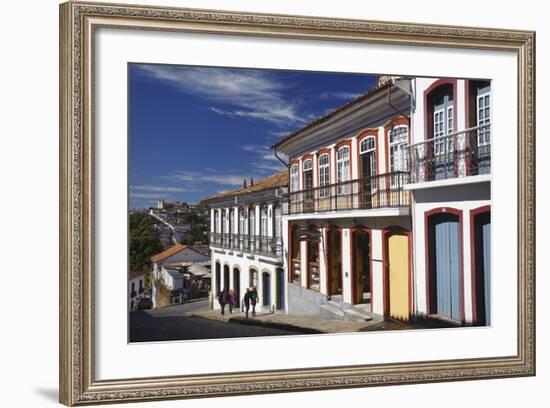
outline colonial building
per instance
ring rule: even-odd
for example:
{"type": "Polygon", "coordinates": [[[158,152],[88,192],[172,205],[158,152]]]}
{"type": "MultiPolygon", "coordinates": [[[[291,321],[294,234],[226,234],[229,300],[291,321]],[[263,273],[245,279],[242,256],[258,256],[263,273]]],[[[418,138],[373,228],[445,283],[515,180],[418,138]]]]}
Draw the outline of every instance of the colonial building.
{"type": "Polygon", "coordinates": [[[266,187],[251,191],[252,186],[206,199],[211,210],[213,283],[216,293],[222,288],[236,289],[242,299],[241,287],[258,286],[262,304],[293,314],[313,314],[335,319],[360,320],[391,318],[407,321],[418,318],[440,319],[455,325],[490,324],[490,250],[491,86],[490,81],[392,77],[384,76],[374,89],[278,141],[273,147],[275,155],[282,153],[289,158],[288,170],[266,179],[266,187]],[[288,182],[288,193],[283,194],[288,182]]]}
{"type": "Polygon", "coordinates": [[[300,314],[320,314],[330,318],[351,319],[379,319],[383,316],[408,319],[411,308],[410,279],[411,236],[410,193],[403,189],[408,180],[406,149],[410,142],[409,115],[411,105],[410,80],[404,79],[395,80],[389,79],[348,104],[289,135],[274,145],[274,149],[289,156],[289,193],[285,198],[283,217],[283,233],[284,247],[288,249],[284,261],[288,284],[288,312],[300,314]]]}
{"type": "Polygon", "coordinates": [[[408,150],[410,179],[405,188],[411,192],[411,216],[413,229],[414,271],[414,312],[467,324],[490,325],[490,286],[491,142],[491,83],[485,80],[463,80],[428,78],[416,78],[411,82],[415,100],[415,109],[411,117],[412,140],[408,150]]]}
{"type": "Polygon", "coordinates": [[[211,210],[211,236],[210,240],[212,271],[212,293],[216,300],[212,303],[215,309],[220,308],[217,297],[221,290],[234,290],[240,306],[247,288],[255,287],[259,296],[258,310],[268,311],[283,310],[285,306],[286,292],[285,294],[286,276],[283,267],[284,252],[282,242],[282,197],[287,191],[288,173],[286,170],[256,182],[252,180],[248,185],[244,182],[243,188],[215,195],[202,200],[211,210]]]}

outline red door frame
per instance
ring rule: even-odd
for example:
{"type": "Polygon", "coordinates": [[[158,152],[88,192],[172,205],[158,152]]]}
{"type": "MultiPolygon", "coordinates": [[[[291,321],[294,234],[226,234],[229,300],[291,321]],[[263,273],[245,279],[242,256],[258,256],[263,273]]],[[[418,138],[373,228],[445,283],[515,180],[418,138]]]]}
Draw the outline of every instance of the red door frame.
{"type": "Polygon", "coordinates": [[[371,310],[372,312],[373,298],[373,281],[372,277],[373,271],[372,248],[372,230],[362,225],[350,228],[350,235],[349,239],[350,249],[351,270],[352,288],[352,304],[356,304],[356,297],[357,285],[355,263],[355,246],[353,241],[355,233],[361,231],[366,232],[369,236],[369,244],[370,275],[369,280],[370,280],[371,302],[371,310]]]}
{"type": "Polygon", "coordinates": [[[484,206],[470,210],[470,246],[471,268],[471,283],[472,299],[471,297],[472,305],[472,320],[473,324],[478,324],[477,304],[476,269],[475,233],[475,216],[485,213],[491,213],[491,205],[486,205],[484,206]]]}
{"type": "MultiPolygon", "coordinates": [[[[330,272],[332,268],[332,262],[331,257],[328,256],[328,251],[332,245],[331,232],[338,231],[340,235],[340,256],[343,257],[343,247],[342,228],[335,225],[331,225],[326,229],[327,239],[327,247],[325,253],[326,277],[325,287],[327,296],[332,296],[334,293],[329,292],[330,284],[330,272]]],[[[342,298],[343,296],[344,290],[343,286],[345,281],[344,276],[344,268],[342,268],[342,298]]]]}

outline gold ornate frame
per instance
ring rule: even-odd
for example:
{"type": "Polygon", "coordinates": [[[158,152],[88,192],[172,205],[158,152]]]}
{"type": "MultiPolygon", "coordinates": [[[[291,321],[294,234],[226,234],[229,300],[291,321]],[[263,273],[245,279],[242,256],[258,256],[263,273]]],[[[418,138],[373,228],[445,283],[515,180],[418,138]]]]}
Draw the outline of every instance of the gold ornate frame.
{"type": "Polygon", "coordinates": [[[355,387],[524,376],[535,375],[535,32],[479,28],[277,15],[255,14],[221,11],[75,2],[60,5],[60,402],[67,405],[136,401],[355,387]],[[105,26],[132,29],[211,33],[231,35],[369,42],[405,45],[419,45],[511,51],[517,54],[518,70],[518,215],[518,347],[516,356],[391,364],[336,367],[168,377],[96,380],[94,365],[94,216],[94,184],[93,61],[94,29],[105,26]]]}

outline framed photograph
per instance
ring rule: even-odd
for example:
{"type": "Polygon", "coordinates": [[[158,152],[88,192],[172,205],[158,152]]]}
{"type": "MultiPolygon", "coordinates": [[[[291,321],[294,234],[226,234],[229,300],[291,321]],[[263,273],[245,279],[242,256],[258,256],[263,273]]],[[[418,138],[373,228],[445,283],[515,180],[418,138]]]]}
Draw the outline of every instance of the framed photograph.
{"type": "Polygon", "coordinates": [[[138,401],[527,376],[535,375],[535,32],[502,29],[444,26],[97,3],[67,2],[60,7],[60,401],[67,405],[138,401]]]}

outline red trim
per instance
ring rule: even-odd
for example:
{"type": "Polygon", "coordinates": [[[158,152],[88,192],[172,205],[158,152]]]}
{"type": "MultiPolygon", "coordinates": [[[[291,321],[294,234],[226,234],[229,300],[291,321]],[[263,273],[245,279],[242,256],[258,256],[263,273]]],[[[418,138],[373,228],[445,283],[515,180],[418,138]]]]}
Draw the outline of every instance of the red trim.
{"type": "MultiPolygon", "coordinates": [[[[343,234],[343,229],[340,229],[340,248],[341,268],[341,274],[342,284],[341,291],[342,301],[344,304],[345,300],[345,289],[344,291],[345,285],[345,274],[343,264],[344,243],[343,234]]],[[[351,154],[351,150],[350,148],[350,152],[351,154]]]]}
{"type": "Polygon", "coordinates": [[[319,163],[319,159],[321,155],[326,154],[328,155],[329,173],[329,184],[331,184],[332,183],[330,179],[331,174],[331,164],[330,166],[331,158],[330,149],[328,148],[321,148],[316,152],[315,163],[313,164],[315,167],[316,171],[313,176],[317,175],[316,180],[314,180],[314,186],[320,186],[320,182],[319,163]]]}
{"type": "MultiPolygon", "coordinates": [[[[326,249],[329,250],[333,243],[333,237],[331,236],[336,230],[340,235],[340,255],[342,258],[343,252],[343,247],[342,230],[339,226],[331,225],[326,229],[327,235],[330,239],[329,238],[327,247],[330,247],[326,249]]],[[[332,269],[332,257],[328,257],[328,251],[326,256],[327,260],[326,264],[327,266],[326,282],[327,296],[330,296],[334,294],[333,288],[331,287],[330,280],[330,276],[332,269]]],[[[344,293],[343,287],[344,285],[344,268],[342,268],[342,298],[344,293]]]]}
{"type": "Polygon", "coordinates": [[[470,95],[471,91],[470,86],[470,80],[466,79],[465,81],[464,79],[464,96],[465,94],[464,100],[465,118],[465,122],[464,126],[466,129],[470,127],[470,95]]]}
{"type": "Polygon", "coordinates": [[[475,217],[478,215],[491,212],[491,205],[487,205],[474,209],[470,210],[470,247],[471,269],[471,286],[472,318],[472,323],[474,324],[478,323],[477,306],[477,298],[476,275],[476,264],[475,237],[475,217]]]}
{"type": "Polygon", "coordinates": [[[295,165],[299,166],[298,167],[299,179],[298,191],[301,190],[300,181],[301,170],[300,172],[301,167],[300,164],[299,159],[295,159],[291,161],[289,165],[288,180],[289,191],[291,191],[292,183],[291,184],[291,179],[292,167],[295,165]]]}
{"type": "Polygon", "coordinates": [[[400,117],[393,119],[388,123],[384,127],[384,134],[385,156],[385,173],[389,173],[391,171],[390,167],[389,156],[389,132],[393,127],[402,125],[407,126],[408,141],[410,145],[410,119],[405,117],[400,116],[400,117]]]}
{"type": "Polygon", "coordinates": [[[411,309],[412,285],[411,273],[412,275],[411,258],[412,254],[411,249],[411,231],[408,230],[400,226],[392,226],[383,230],[382,236],[383,240],[383,258],[382,256],[383,264],[383,312],[385,317],[390,317],[390,308],[389,301],[390,303],[389,288],[389,274],[388,251],[388,239],[393,235],[407,235],[409,250],[408,259],[408,273],[409,277],[408,288],[409,302],[408,300],[409,308],[409,319],[411,318],[412,308],[411,309]]]}
{"type": "Polygon", "coordinates": [[[463,324],[465,322],[464,311],[464,262],[463,239],[463,211],[461,210],[449,207],[440,207],[424,212],[424,218],[425,224],[424,228],[425,238],[425,260],[426,282],[426,299],[427,303],[426,308],[427,314],[433,314],[434,312],[432,305],[435,301],[431,297],[430,289],[431,277],[434,273],[431,269],[429,242],[429,219],[432,215],[436,215],[442,213],[450,213],[458,216],[459,228],[459,239],[460,243],[459,248],[460,270],[459,274],[460,278],[459,296],[460,298],[460,317],[463,324]]]}
{"type": "Polygon", "coordinates": [[[346,140],[342,140],[337,143],[336,144],[334,148],[337,150],[342,147],[346,145],[351,149],[352,142],[351,139],[344,139],[346,140]]]}
{"type": "Polygon", "coordinates": [[[368,137],[374,136],[375,140],[375,144],[376,168],[376,174],[380,174],[379,148],[378,131],[377,127],[372,129],[368,129],[360,133],[357,137],[356,165],[357,178],[361,178],[360,165],[360,155],[361,157],[360,149],[360,145],[362,141],[368,137]]]}
{"type": "MultiPolygon", "coordinates": [[[[309,252],[310,241],[306,241],[306,250],[307,270],[306,287],[311,290],[310,286],[311,282],[310,281],[311,269],[310,265],[309,252]]],[[[315,226],[316,225],[313,225],[309,227],[310,230],[318,232],[320,231],[320,228],[315,226]]],[[[318,266],[319,278],[320,280],[320,263],[319,259],[317,260],[318,266]]],[[[320,291],[320,281],[319,283],[319,293],[320,291]]],[[[320,258],[320,251],[319,253],[318,251],[318,255],[320,258]]],[[[320,244],[319,242],[318,246],[318,248],[320,244]]],[[[316,289],[311,289],[314,290],[316,289]]]]}
{"type": "MultiPolygon", "coordinates": [[[[423,95],[424,105],[424,140],[427,140],[433,137],[433,107],[431,103],[429,103],[431,94],[438,88],[447,85],[451,85],[453,101],[453,115],[454,131],[458,130],[457,117],[457,79],[439,79],[433,83],[425,90],[423,95]]],[[[427,167],[427,162],[426,162],[425,173],[428,180],[430,176],[427,167]]],[[[458,172],[457,166],[455,166],[455,173],[458,172]]],[[[433,154],[433,151],[429,151],[428,154],[433,154]]]]}
{"type": "MultiPolygon", "coordinates": [[[[288,252],[288,265],[289,265],[288,269],[289,273],[288,280],[291,283],[293,283],[294,267],[294,265],[292,261],[293,249],[293,244],[294,246],[293,239],[293,233],[295,229],[299,228],[298,224],[294,224],[288,229],[289,239],[289,246],[290,250],[288,252]]],[[[300,284],[301,286],[301,281],[300,284]]]]}
{"type": "Polygon", "coordinates": [[[350,274],[352,281],[352,304],[356,304],[357,279],[356,275],[357,271],[355,269],[355,246],[353,240],[354,234],[357,232],[362,231],[366,232],[369,236],[369,249],[370,271],[369,277],[370,281],[369,286],[370,284],[371,301],[370,299],[371,307],[371,312],[373,308],[373,289],[372,280],[373,271],[372,248],[373,245],[372,240],[372,233],[371,229],[366,227],[362,225],[360,225],[350,229],[350,236],[351,268],[350,267],[351,272],[350,274]]]}
{"type": "Polygon", "coordinates": [[[329,296],[328,288],[329,290],[329,277],[328,279],[329,272],[329,268],[328,247],[330,243],[328,241],[328,233],[327,235],[328,228],[324,228],[323,233],[323,241],[326,244],[324,249],[323,252],[325,260],[325,295],[329,296]]]}
{"type": "MultiPolygon", "coordinates": [[[[385,173],[391,172],[390,164],[389,159],[389,131],[396,126],[403,125],[407,127],[408,142],[410,146],[411,139],[410,122],[410,118],[401,116],[391,120],[391,121],[384,126],[384,132],[385,154],[385,173]]],[[[390,188],[386,188],[386,202],[390,203],[390,188]]]]}
{"type": "Polygon", "coordinates": [[[313,178],[314,174],[313,166],[315,165],[314,162],[314,158],[312,154],[308,153],[308,154],[303,155],[301,159],[300,173],[301,181],[301,186],[300,190],[305,190],[306,186],[303,184],[305,183],[304,176],[305,169],[304,168],[304,164],[306,160],[311,160],[312,164],[311,170],[312,174],[312,188],[315,184],[315,182],[313,178]]]}
{"type": "Polygon", "coordinates": [[[350,170],[350,181],[351,179],[351,169],[354,163],[352,161],[352,144],[351,140],[342,140],[335,145],[334,150],[334,154],[333,159],[335,175],[335,182],[338,183],[337,164],[337,153],[339,149],[345,146],[348,146],[349,150],[350,170]]]}
{"type": "Polygon", "coordinates": [[[439,79],[433,83],[425,90],[423,95],[425,112],[424,117],[424,141],[433,137],[433,124],[431,127],[430,125],[433,118],[433,108],[429,102],[430,94],[434,91],[441,86],[446,85],[451,85],[452,90],[453,102],[453,117],[454,127],[453,131],[456,131],[458,129],[457,118],[457,79],[439,79]]]}
{"type": "MultiPolygon", "coordinates": [[[[300,262],[301,264],[305,259],[305,271],[304,270],[303,272],[301,267],[300,286],[304,286],[302,282],[304,281],[303,276],[302,274],[305,272],[305,287],[309,289],[309,260],[308,255],[309,249],[309,245],[308,241],[306,241],[304,247],[305,245],[305,249],[304,254],[300,253],[300,262]]],[[[300,241],[300,252],[301,252],[302,245],[302,241],[300,241]]]]}

